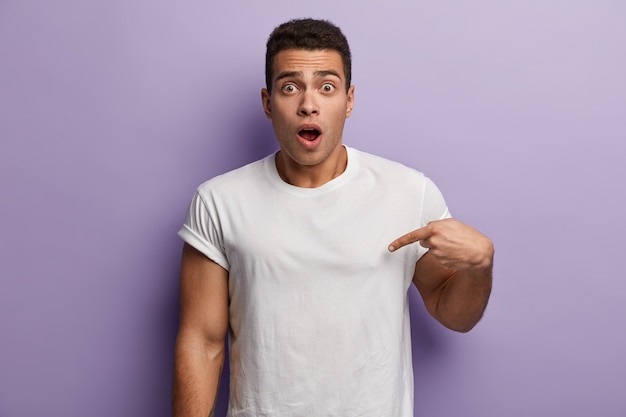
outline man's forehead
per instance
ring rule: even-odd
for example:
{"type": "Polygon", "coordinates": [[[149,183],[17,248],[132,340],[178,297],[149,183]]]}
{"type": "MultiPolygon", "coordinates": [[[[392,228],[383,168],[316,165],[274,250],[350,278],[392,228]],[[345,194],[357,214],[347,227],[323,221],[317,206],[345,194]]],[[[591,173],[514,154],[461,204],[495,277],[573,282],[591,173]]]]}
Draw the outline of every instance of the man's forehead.
{"type": "Polygon", "coordinates": [[[342,79],[345,78],[343,67],[343,61],[339,52],[331,49],[317,49],[313,50],[301,49],[285,49],[276,54],[273,62],[274,76],[277,77],[281,73],[287,71],[293,72],[302,71],[333,71],[338,73],[342,79]]]}

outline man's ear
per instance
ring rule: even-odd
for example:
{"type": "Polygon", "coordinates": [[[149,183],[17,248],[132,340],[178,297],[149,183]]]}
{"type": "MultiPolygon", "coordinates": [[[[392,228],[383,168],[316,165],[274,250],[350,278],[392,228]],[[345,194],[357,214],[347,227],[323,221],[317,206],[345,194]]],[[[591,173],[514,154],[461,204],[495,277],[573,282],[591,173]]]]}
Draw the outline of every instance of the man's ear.
{"type": "Polygon", "coordinates": [[[349,118],[351,114],[354,104],[354,95],[355,87],[356,86],[352,85],[349,87],[348,94],[346,112],[346,118],[349,118]]]}
{"type": "Polygon", "coordinates": [[[267,119],[271,121],[271,109],[270,94],[266,88],[263,88],[261,92],[262,103],[265,114],[267,119]]]}

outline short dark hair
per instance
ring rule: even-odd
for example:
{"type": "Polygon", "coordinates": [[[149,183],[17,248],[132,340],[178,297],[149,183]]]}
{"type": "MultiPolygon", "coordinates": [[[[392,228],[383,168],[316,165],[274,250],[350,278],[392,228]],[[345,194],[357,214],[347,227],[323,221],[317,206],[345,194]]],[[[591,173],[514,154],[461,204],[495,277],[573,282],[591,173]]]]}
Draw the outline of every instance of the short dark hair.
{"type": "Polygon", "coordinates": [[[341,55],[346,79],[346,90],[348,90],[351,84],[351,55],[347,39],[341,31],[339,27],[326,20],[321,20],[307,18],[303,19],[294,19],[280,25],[273,30],[267,42],[266,57],[266,66],[265,70],[267,91],[271,93],[273,72],[273,61],[275,56],[281,51],[291,49],[318,50],[335,50],[341,55]]]}

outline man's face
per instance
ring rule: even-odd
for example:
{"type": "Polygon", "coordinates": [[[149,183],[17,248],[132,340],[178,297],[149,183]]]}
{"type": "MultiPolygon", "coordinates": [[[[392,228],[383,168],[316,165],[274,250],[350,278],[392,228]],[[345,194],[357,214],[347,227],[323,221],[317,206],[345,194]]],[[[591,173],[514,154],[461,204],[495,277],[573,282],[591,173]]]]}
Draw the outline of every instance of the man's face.
{"type": "Polygon", "coordinates": [[[263,105],[267,118],[271,120],[284,157],[290,165],[302,168],[320,166],[336,163],[342,150],[342,136],[345,119],[350,116],[354,99],[354,87],[346,88],[346,82],[341,55],[335,50],[307,50],[293,49],[279,52],[274,58],[273,65],[272,94],[263,88],[262,95],[263,105]]]}

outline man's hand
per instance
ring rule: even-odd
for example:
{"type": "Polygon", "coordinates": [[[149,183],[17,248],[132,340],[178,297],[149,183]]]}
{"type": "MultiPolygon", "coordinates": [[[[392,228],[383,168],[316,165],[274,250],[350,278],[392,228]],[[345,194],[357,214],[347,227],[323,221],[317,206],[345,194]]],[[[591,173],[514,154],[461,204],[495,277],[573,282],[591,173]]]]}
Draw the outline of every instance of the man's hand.
{"type": "Polygon", "coordinates": [[[418,242],[425,248],[429,249],[429,253],[444,267],[456,270],[473,270],[491,268],[493,260],[494,248],[491,240],[470,226],[451,218],[428,223],[425,227],[406,234],[392,242],[389,246],[389,251],[394,251],[408,244],[418,242]]]}
{"type": "Polygon", "coordinates": [[[397,239],[389,245],[389,250],[392,252],[408,244],[418,242],[430,251],[416,263],[413,281],[420,293],[429,312],[443,325],[453,330],[464,332],[471,330],[483,315],[491,290],[494,248],[491,240],[473,228],[455,219],[446,219],[430,222],[424,227],[409,233],[397,239]]]}

